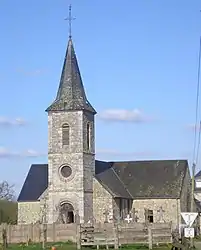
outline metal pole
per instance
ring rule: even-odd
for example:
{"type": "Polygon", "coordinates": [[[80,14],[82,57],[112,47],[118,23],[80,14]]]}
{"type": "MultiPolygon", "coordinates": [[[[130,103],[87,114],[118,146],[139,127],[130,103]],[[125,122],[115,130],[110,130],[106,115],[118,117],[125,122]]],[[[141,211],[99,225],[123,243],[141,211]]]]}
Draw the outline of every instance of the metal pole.
{"type": "MultiPolygon", "coordinates": [[[[192,176],[191,191],[191,206],[190,208],[191,212],[194,212],[194,196],[195,180],[195,167],[196,167],[195,163],[193,163],[192,168],[192,176]]],[[[191,248],[194,248],[194,240],[192,237],[190,240],[190,244],[191,248]]]]}

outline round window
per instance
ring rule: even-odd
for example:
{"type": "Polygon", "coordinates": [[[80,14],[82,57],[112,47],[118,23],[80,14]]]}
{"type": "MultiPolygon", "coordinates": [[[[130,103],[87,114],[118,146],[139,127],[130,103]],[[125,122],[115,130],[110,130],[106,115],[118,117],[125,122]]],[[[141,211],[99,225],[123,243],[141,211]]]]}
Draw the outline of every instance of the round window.
{"type": "Polygon", "coordinates": [[[68,166],[62,166],[60,172],[63,177],[66,178],[70,177],[70,176],[72,173],[72,169],[68,166]]]}

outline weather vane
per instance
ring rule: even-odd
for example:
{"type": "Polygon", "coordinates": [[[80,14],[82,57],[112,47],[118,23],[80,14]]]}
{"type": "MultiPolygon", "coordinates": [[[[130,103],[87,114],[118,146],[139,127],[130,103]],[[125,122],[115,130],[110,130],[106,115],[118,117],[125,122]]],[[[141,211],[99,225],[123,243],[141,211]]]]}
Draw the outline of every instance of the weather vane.
{"type": "Polygon", "coordinates": [[[69,38],[73,37],[72,36],[72,21],[76,19],[73,17],[72,18],[71,4],[69,7],[69,16],[66,18],[64,19],[69,21],[69,38]]]}

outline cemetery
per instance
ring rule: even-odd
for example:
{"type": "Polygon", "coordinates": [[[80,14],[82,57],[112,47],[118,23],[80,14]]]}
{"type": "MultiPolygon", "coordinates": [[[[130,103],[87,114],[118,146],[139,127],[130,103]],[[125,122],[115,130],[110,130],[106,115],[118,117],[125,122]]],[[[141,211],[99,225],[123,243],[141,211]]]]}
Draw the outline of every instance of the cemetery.
{"type": "MultiPolygon", "coordinates": [[[[59,246],[62,245],[78,249],[95,247],[97,249],[102,248],[107,249],[111,248],[118,249],[126,247],[134,250],[136,246],[143,246],[148,249],[160,249],[161,245],[165,249],[167,248],[190,249],[190,243],[189,239],[195,236],[192,230],[192,226],[197,214],[182,213],[186,223],[186,227],[183,231],[179,233],[172,228],[172,223],[163,223],[165,222],[151,223],[147,221],[144,223],[138,223],[136,217],[129,214],[122,220],[119,218],[112,223],[109,220],[108,211],[104,211],[105,223],[96,223],[95,220],[84,223],[79,223],[79,216],[76,217],[77,219],[75,223],[60,224],[56,223],[50,224],[42,223],[18,225],[12,225],[2,224],[0,227],[1,243],[4,249],[15,244],[22,245],[29,247],[34,244],[46,248],[51,245],[53,246],[59,244],[56,242],[61,242],[59,246]]],[[[161,217],[164,212],[161,208],[161,217]]]]}

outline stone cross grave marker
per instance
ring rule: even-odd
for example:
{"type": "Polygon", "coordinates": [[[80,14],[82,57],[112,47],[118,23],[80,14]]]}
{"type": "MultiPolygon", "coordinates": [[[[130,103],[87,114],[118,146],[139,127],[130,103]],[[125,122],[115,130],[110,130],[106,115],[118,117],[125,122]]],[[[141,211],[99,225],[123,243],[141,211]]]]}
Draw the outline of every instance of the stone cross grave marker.
{"type": "Polygon", "coordinates": [[[164,218],[164,214],[165,210],[163,210],[162,205],[159,209],[158,211],[157,209],[158,217],[158,222],[165,222],[164,218]]]}
{"type": "Polygon", "coordinates": [[[106,217],[105,218],[104,223],[109,223],[109,217],[108,219],[109,214],[110,214],[108,210],[104,210],[106,211],[102,214],[106,217]]]}
{"type": "Polygon", "coordinates": [[[148,209],[145,208],[144,211],[145,219],[145,223],[148,223],[148,209]]]}
{"type": "Polygon", "coordinates": [[[134,222],[138,222],[139,218],[137,214],[139,213],[137,212],[139,211],[135,210],[135,208],[133,208],[133,213],[132,214],[133,220],[134,222]]]}
{"type": "Polygon", "coordinates": [[[110,211],[108,217],[109,222],[113,221],[113,215],[112,211],[110,211]]]}
{"type": "Polygon", "coordinates": [[[113,221],[118,224],[119,224],[121,219],[119,215],[115,216],[113,213],[113,221]]]}
{"type": "Polygon", "coordinates": [[[129,213],[125,219],[126,222],[127,220],[127,224],[128,223],[132,222],[132,216],[131,218],[129,213]]]}

